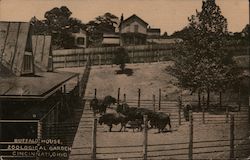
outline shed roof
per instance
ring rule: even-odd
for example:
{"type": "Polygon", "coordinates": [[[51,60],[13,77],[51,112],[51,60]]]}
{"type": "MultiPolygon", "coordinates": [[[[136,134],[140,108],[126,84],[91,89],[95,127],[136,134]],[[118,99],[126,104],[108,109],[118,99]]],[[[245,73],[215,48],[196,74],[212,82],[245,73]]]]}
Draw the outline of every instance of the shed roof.
{"type": "Polygon", "coordinates": [[[42,72],[40,73],[36,73],[36,76],[31,77],[27,77],[7,76],[5,77],[1,75],[0,78],[0,99],[10,99],[23,100],[21,99],[31,100],[44,99],[53,94],[60,87],[68,81],[73,78],[77,76],[79,74],[67,72],[42,72]]]}
{"type": "Polygon", "coordinates": [[[39,35],[33,35],[32,38],[32,50],[34,57],[34,62],[37,67],[43,71],[49,71],[49,56],[52,55],[51,50],[51,36],[39,35]]]}
{"type": "Polygon", "coordinates": [[[1,21],[0,24],[0,52],[1,62],[4,66],[15,74],[15,75],[20,76],[22,73],[22,63],[23,65],[25,51],[27,47],[28,35],[29,35],[30,23],[26,22],[11,22],[1,21]]]}

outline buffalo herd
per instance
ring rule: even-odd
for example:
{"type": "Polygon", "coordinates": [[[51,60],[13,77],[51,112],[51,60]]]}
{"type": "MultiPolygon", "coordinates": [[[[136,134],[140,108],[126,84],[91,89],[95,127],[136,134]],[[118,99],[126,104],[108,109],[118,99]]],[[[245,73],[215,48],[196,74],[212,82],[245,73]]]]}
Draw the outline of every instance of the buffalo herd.
{"type": "Polygon", "coordinates": [[[99,123],[100,125],[105,124],[110,127],[109,128],[110,133],[112,130],[113,125],[116,125],[121,124],[120,132],[121,130],[125,131],[126,128],[132,128],[133,130],[136,129],[139,131],[142,131],[144,125],[144,115],[147,115],[148,119],[147,121],[149,128],[149,129],[154,128],[158,129],[159,133],[164,131],[166,129],[167,125],[169,126],[169,130],[171,130],[170,114],[169,116],[168,114],[161,112],[155,112],[146,108],[130,107],[127,103],[117,104],[115,109],[113,109],[114,111],[110,113],[106,113],[107,108],[112,104],[113,104],[117,103],[116,99],[111,96],[106,96],[103,100],[99,100],[96,98],[92,99],[90,103],[90,107],[93,111],[95,113],[100,113],[99,123]]]}

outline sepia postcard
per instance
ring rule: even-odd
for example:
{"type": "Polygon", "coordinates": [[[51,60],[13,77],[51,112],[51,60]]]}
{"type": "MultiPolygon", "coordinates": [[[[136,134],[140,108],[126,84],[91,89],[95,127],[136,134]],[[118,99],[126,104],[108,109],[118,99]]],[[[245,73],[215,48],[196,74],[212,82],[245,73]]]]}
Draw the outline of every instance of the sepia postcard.
{"type": "Polygon", "coordinates": [[[0,0],[0,160],[130,160],[231,159],[250,159],[250,18],[250,1],[245,0],[61,0],[0,0]]]}

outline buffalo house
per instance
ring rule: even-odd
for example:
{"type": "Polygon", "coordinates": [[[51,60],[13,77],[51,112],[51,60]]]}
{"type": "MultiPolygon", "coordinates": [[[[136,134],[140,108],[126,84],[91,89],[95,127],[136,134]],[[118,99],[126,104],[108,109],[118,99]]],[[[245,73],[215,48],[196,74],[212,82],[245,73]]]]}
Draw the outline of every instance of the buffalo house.
{"type": "Polygon", "coordinates": [[[1,58],[0,69],[0,142],[14,142],[14,139],[31,138],[57,138],[63,140],[63,135],[59,135],[56,126],[70,119],[72,111],[71,102],[76,103],[79,99],[79,74],[67,72],[47,72],[52,71],[50,59],[51,37],[49,36],[32,36],[30,30],[30,24],[26,22],[0,22],[0,54],[1,58]]]}

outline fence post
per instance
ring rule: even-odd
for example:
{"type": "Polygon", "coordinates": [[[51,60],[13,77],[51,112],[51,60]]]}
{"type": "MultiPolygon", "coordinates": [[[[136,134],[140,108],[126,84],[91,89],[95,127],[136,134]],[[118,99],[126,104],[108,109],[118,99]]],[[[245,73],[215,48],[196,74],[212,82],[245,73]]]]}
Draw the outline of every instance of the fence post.
{"type": "Polygon", "coordinates": [[[161,89],[159,89],[159,107],[158,105],[159,108],[157,109],[161,110],[161,89]]]}
{"type": "Polygon", "coordinates": [[[250,129],[250,96],[247,98],[249,98],[248,107],[248,125],[250,129]]]}
{"type": "Polygon", "coordinates": [[[205,124],[205,108],[204,107],[206,106],[202,105],[202,123],[205,124]]]}
{"type": "Polygon", "coordinates": [[[153,110],[155,113],[155,95],[153,95],[153,110]]]}
{"type": "Polygon", "coordinates": [[[102,54],[98,55],[98,60],[99,58],[98,64],[100,68],[101,66],[101,55],[102,54]]]}
{"type": "Polygon", "coordinates": [[[134,51],[132,51],[132,65],[134,62],[134,51]]]}
{"type": "Polygon", "coordinates": [[[96,160],[96,139],[97,125],[97,120],[95,117],[93,121],[92,136],[92,143],[91,154],[91,158],[92,160],[96,160]]]}
{"type": "Polygon", "coordinates": [[[147,129],[148,131],[148,119],[147,115],[145,115],[143,116],[144,124],[144,129],[143,136],[144,134],[143,147],[143,160],[147,160],[147,148],[148,134],[147,129]]]}
{"type": "Polygon", "coordinates": [[[118,88],[117,103],[117,105],[119,105],[120,99],[120,88],[118,88]]]}
{"type": "Polygon", "coordinates": [[[182,101],[181,96],[178,96],[178,115],[179,125],[181,125],[181,115],[182,101]]]}
{"type": "Polygon", "coordinates": [[[192,160],[193,158],[193,119],[192,110],[189,110],[189,160],[192,160]]]}
{"type": "Polygon", "coordinates": [[[126,102],[126,94],[124,94],[123,97],[124,98],[124,102],[126,102]]]}
{"type": "Polygon", "coordinates": [[[140,106],[140,101],[141,91],[139,87],[138,92],[138,109],[140,106]]]}
{"type": "Polygon", "coordinates": [[[80,81],[79,74],[77,77],[78,91],[78,96],[80,97],[81,96],[81,92],[80,81]]]}
{"type": "Polygon", "coordinates": [[[94,92],[94,98],[96,98],[97,94],[97,89],[95,87],[94,92]]]}
{"type": "Polygon", "coordinates": [[[234,159],[234,137],[235,139],[234,134],[234,115],[232,115],[234,114],[230,115],[230,159],[234,159]]]}
{"type": "Polygon", "coordinates": [[[226,106],[226,123],[228,123],[229,113],[229,108],[230,107],[226,106]]]}
{"type": "Polygon", "coordinates": [[[157,61],[160,62],[159,51],[157,49],[157,61]]]}
{"type": "MultiPolygon", "coordinates": [[[[42,123],[43,122],[39,121],[37,123],[37,134],[38,144],[36,145],[40,146],[41,141],[42,137],[42,123]]],[[[39,156],[36,156],[36,160],[39,160],[40,159],[39,156]]],[[[40,152],[38,148],[37,152],[39,153],[40,152]]]]}
{"type": "Polygon", "coordinates": [[[78,51],[78,67],[80,67],[80,53],[78,51]]]}
{"type": "Polygon", "coordinates": [[[67,63],[66,56],[65,54],[64,59],[64,68],[68,67],[67,66],[66,63],[67,63]]]}
{"type": "Polygon", "coordinates": [[[240,88],[240,84],[239,86],[238,93],[238,111],[242,110],[241,109],[241,93],[239,92],[241,92],[240,88]]]}

